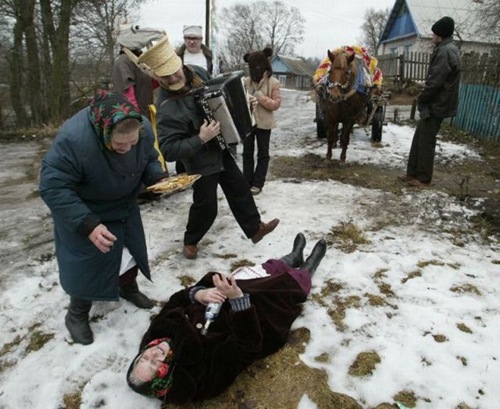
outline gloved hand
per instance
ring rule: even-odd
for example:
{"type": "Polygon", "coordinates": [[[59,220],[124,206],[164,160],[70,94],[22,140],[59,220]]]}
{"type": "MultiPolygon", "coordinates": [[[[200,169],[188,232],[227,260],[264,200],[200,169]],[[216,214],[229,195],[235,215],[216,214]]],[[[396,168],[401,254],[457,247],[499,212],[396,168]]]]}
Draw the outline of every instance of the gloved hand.
{"type": "Polygon", "coordinates": [[[430,111],[428,105],[419,104],[417,107],[420,115],[421,120],[422,119],[426,119],[430,117],[430,111]]]}

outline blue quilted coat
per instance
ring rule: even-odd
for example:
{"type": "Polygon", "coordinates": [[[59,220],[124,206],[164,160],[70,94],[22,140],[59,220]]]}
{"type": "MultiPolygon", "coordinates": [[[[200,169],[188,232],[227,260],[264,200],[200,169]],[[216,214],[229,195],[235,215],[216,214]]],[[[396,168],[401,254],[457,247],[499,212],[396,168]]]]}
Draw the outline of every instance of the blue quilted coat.
{"type": "Polygon", "coordinates": [[[118,154],[105,147],[102,136],[97,134],[89,118],[89,108],[85,108],[67,121],[62,127],[42,162],[40,181],[40,195],[51,211],[54,221],[55,243],[61,286],[71,296],[87,300],[117,300],[119,296],[119,271],[123,247],[127,247],[144,275],[150,280],[146,243],[139,207],[136,200],[142,183],[148,186],[167,176],[162,170],[154,144],[154,140],[150,122],[143,117],[143,135],[137,144],[127,154],[118,154]],[[104,224],[117,238],[112,250],[105,254],[98,250],[87,236],[100,223],[104,224]]]}

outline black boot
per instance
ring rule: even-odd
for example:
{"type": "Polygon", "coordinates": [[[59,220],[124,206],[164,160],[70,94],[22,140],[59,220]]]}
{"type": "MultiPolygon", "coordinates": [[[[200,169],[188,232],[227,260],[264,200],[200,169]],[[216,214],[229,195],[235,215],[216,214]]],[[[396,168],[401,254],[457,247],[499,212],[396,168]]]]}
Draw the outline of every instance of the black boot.
{"type": "Polygon", "coordinates": [[[65,323],[75,343],[86,345],[93,343],[94,338],[89,323],[89,312],[93,302],[71,297],[70,298],[70,305],[67,313],[65,317],[65,323]]]}
{"type": "Polygon", "coordinates": [[[289,266],[294,268],[304,263],[303,253],[304,247],[305,249],[306,241],[305,237],[302,233],[298,233],[294,240],[293,248],[292,252],[285,256],[279,259],[289,266]]]}
{"type": "Polygon", "coordinates": [[[308,271],[311,276],[314,274],[321,261],[325,255],[327,245],[325,240],[321,238],[316,244],[313,249],[311,253],[304,263],[300,267],[300,269],[304,269],[308,271]]]}
{"type": "Polygon", "coordinates": [[[130,283],[120,286],[119,296],[129,301],[135,305],[139,308],[145,309],[149,309],[153,308],[154,304],[148,297],[139,291],[137,282],[135,280],[130,283]]]}

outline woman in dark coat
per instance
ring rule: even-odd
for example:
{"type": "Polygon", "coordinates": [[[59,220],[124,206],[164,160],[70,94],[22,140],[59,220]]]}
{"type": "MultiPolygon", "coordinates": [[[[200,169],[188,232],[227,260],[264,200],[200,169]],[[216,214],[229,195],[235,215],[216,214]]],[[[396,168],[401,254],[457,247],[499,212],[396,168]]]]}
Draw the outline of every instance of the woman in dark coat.
{"type": "Polygon", "coordinates": [[[89,106],[70,118],[62,127],[42,162],[40,181],[40,195],[50,209],[54,220],[55,242],[61,285],[71,298],[70,306],[65,322],[75,342],[85,344],[93,343],[93,336],[88,321],[92,301],[116,301],[122,296],[142,308],[152,308],[152,302],[138,290],[136,279],[138,268],[150,280],[150,275],[144,231],[136,198],[143,183],[148,186],[166,177],[159,162],[150,122],[140,115],[122,95],[105,92],[96,96],[89,106]]]}
{"type": "Polygon", "coordinates": [[[208,273],[195,286],[176,292],[152,321],[142,340],[139,353],[130,366],[127,376],[128,383],[136,392],[168,402],[177,404],[211,398],[223,392],[243,370],[256,360],[276,352],[286,343],[291,325],[300,313],[311,287],[311,277],[326,253],[326,241],[320,240],[315,246],[310,256],[303,262],[303,250],[305,246],[305,238],[301,233],[295,238],[293,252],[280,259],[271,259],[260,266],[239,269],[232,273],[229,280],[216,273],[208,273]],[[209,303],[223,303],[220,312],[206,332],[200,331],[207,328],[205,312],[209,303]]]}

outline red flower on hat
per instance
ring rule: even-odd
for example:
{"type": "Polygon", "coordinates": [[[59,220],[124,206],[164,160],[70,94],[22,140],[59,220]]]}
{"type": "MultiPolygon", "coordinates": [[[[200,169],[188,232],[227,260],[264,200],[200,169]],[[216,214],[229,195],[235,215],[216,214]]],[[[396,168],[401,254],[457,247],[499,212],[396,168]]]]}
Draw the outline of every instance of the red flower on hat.
{"type": "Polygon", "coordinates": [[[163,378],[167,375],[168,371],[168,365],[164,363],[157,369],[156,376],[160,378],[163,378]]]}

